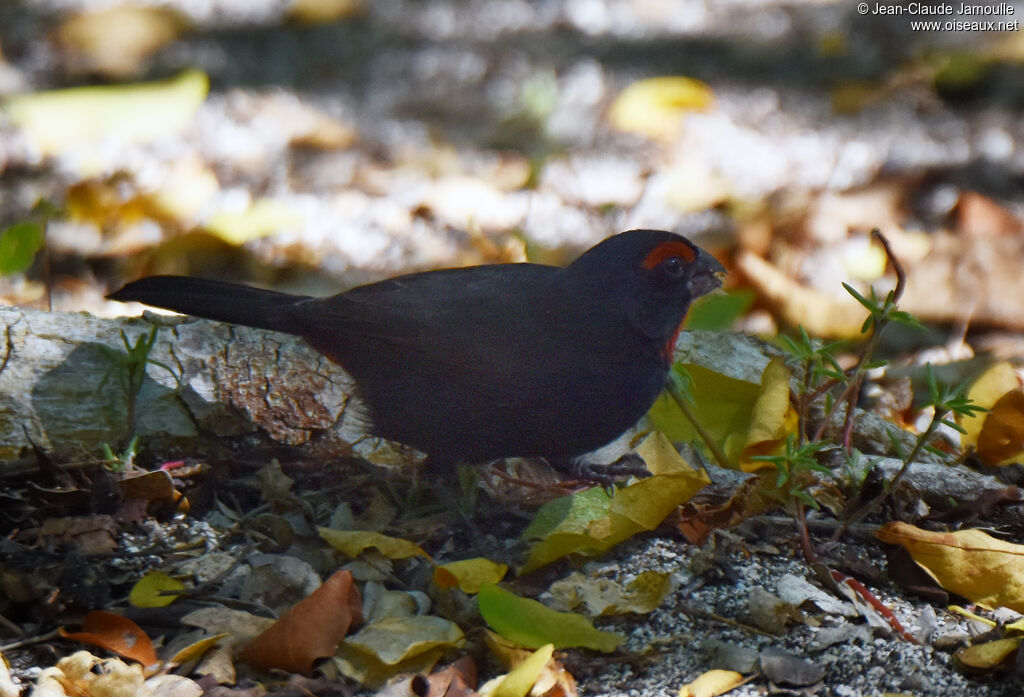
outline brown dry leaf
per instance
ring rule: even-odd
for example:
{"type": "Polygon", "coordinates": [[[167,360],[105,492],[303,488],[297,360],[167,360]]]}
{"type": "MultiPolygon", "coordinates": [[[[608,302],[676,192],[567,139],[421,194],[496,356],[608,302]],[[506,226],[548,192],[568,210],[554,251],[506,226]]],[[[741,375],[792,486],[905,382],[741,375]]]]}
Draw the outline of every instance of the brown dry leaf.
{"type": "Polygon", "coordinates": [[[864,308],[850,296],[836,297],[800,284],[768,261],[750,252],[741,251],[736,258],[736,269],[743,273],[762,297],[775,306],[784,319],[792,325],[803,325],[810,334],[823,337],[846,338],[859,336],[865,315],[864,308]]]}
{"type": "Polygon", "coordinates": [[[683,509],[676,526],[691,544],[703,545],[713,530],[731,528],[745,520],[778,505],[778,500],[765,493],[773,490],[777,474],[773,471],[762,473],[743,482],[726,502],[714,505],[688,504],[683,509]]]}
{"type": "Polygon", "coordinates": [[[905,547],[917,563],[929,572],[942,587],[987,608],[1006,607],[1020,612],[1024,611],[1024,545],[1017,545],[994,538],[982,531],[974,529],[948,533],[931,532],[903,522],[891,522],[884,525],[875,536],[880,540],[905,547]]]}
{"type": "Polygon", "coordinates": [[[113,613],[101,611],[89,612],[84,619],[81,632],[70,633],[60,627],[59,633],[65,638],[101,647],[141,664],[144,669],[154,668],[159,662],[151,640],[139,626],[129,619],[113,613]]]}
{"type": "Polygon", "coordinates": [[[142,499],[148,501],[173,501],[182,496],[175,489],[173,481],[169,473],[160,470],[153,471],[130,475],[119,481],[118,485],[123,496],[130,499],[142,499]]]}
{"type": "Polygon", "coordinates": [[[972,191],[966,191],[961,194],[957,207],[957,228],[964,233],[976,238],[1019,235],[1024,229],[1024,223],[1010,211],[992,199],[972,191]]]}
{"type": "Polygon", "coordinates": [[[642,572],[627,585],[608,578],[591,577],[577,571],[551,584],[548,591],[563,605],[561,609],[574,610],[582,605],[587,615],[591,617],[631,613],[646,614],[655,610],[675,587],[670,574],[648,570],[642,572]]]}
{"type": "Polygon", "coordinates": [[[93,516],[67,516],[59,518],[52,518],[45,520],[40,530],[40,536],[54,539],[55,546],[73,546],[83,554],[110,554],[116,549],[117,524],[110,515],[95,515],[93,516]]]}
{"type": "Polygon", "coordinates": [[[274,668],[308,675],[315,660],[334,654],[340,641],[348,632],[351,625],[362,621],[360,597],[350,571],[337,571],[318,588],[242,649],[238,658],[256,667],[267,670],[274,668]]]}
{"type": "Polygon", "coordinates": [[[164,8],[123,5],[106,9],[79,13],[62,22],[56,33],[57,40],[64,50],[72,54],[73,63],[80,72],[97,72],[112,77],[125,77],[142,71],[148,58],[163,46],[177,39],[186,25],[184,17],[177,12],[164,8]]]}
{"type": "Polygon", "coordinates": [[[426,697],[471,697],[477,694],[475,690],[478,678],[476,665],[471,657],[465,656],[426,676],[430,687],[426,697]]]}

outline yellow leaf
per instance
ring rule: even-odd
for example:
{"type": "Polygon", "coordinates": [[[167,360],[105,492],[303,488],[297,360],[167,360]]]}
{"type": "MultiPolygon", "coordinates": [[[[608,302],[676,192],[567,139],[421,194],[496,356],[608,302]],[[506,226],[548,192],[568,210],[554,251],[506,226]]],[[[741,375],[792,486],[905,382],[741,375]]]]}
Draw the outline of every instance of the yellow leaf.
{"type": "Polygon", "coordinates": [[[220,211],[213,214],[203,227],[227,242],[236,245],[272,234],[283,229],[301,227],[304,223],[304,217],[285,203],[271,199],[259,199],[243,211],[220,211]]]}
{"type": "Polygon", "coordinates": [[[743,676],[738,672],[723,670],[711,670],[702,674],[695,680],[681,688],[678,693],[679,697],[717,697],[735,688],[744,682],[743,676]]]}
{"type": "Polygon", "coordinates": [[[525,697],[536,682],[541,673],[553,654],[554,646],[550,643],[537,650],[504,677],[492,694],[493,697],[525,697]]]}
{"type": "Polygon", "coordinates": [[[1012,637],[986,642],[965,648],[956,652],[955,657],[960,664],[967,667],[982,670],[991,670],[1000,666],[1010,654],[1017,650],[1024,637],[1012,637]]]}
{"type": "Polygon", "coordinates": [[[353,558],[358,556],[367,549],[376,548],[386,557],[393,559],[402,559],[421,554],[429,559],[429,555],[417,545],[404,539],[391,537],[379,533],[367,531],[341,531],[319,526],[318,531],[324,540],[334,548],[353,558]]]}
{"type": "Polygon", "coordinates": [[[787,435],[795,431],[798,417],[790,402],[790,372],[781,358],[776,357],[771,359],[762,374],[760,392],[752,410],[750,427],[747,432],[741,467],[745,471],[754,471],[772,464],[764,462],[749,460],[753,455],[767,455],[776,452],[784,445],[787,435]]]}
{"type": "Polygon", "coordinates": [[[537,514],[523,535],[523,539],[536,541],[532,546],[527,560],[519,570],[520,574],[536,569],[571,553],[593,556],[604,552],[625,539],[658,526],[668,514],[687,501],[710,481],[705,472],[695,469],[683,460],[662,434],[654,431],[636,451],[646,460],[654,476],[634,482],[609,497],[603,489],[596,487],[547,503],[537,514]]]}
{"type": "Polygon", "coordinates": [[[395,674],[410,672],[428,672],[446,650],[461,646],[464,641],[464,636],[460,628],[451,621],[431,615],[391,617],[364,626],[360,631],[341,642],[336,657],[339,669],[346,675],[374,689],[395,674]]]}
{"type": "Polygon", "coordinates": [[[942,587],[987,608],[1005,607],[1024,613],[1024,545],[1017,545],[994,538],[980,530],[965,530],[949,533],[927,531],[903,522],[891,522],[884,525],[875,535],[879,540],[904,546],[917,564],[923,567],[942,587]]]}
{"type": "Polygon", "coordinates": [[[129,602],[136,607],[164,607],[173,603],[177,596],[185,587],[184,583],[162,572],[154,571],[147,574],[134,585],[129,594],[129,602]]]}
{"type": "Polygon", "coordinates": [[[637,133],[656,140],[671,141],[676,138],[681,128],[682,117],[686,112],[705,109],[713,102],[713,92],[706,83],[692,78],[673,76],[646,79],[629,86],[619,94],[612,106],[609,115],[612,126],[620,131],[637,133]]]}
{"type": "Polygon", "coordinates": [[[80,145],[97,145],[108,139],[131,143],[146,142],[164,134],[177,132],[187,125],[207,95],[209,78],[198,70],[188,70],[170,79],[157,82],[123,85],[82,87],[13,96],[3,101],[3,110],[14,125],[20,128],[43,155],[54,155],[80,145]]]}
{"type": "MultiPolygon", "coordinates": [[[[967,396],[973,403],[986,409],[990,408],[1005,394],[1020,387],[1020,382],[1012,365],[1007,362],[1002,362],[992,366],[976,379],[969,390],[967,396]]],[[[959,418],[959,425],[967,431],[961,437],[961,444],[963,448],[976,447],[986,416],[986,412],[981,412],[959,418]]]]}
{"type": "Polygon", "coordinates": [[[497,583],[504,577],[508,569],[507,565],[494,562],[485,558],[475,558],[447,563],[436,568],[434,576],[435,583],[442,588],[449,588],[457,586],[463,591],[470,594],[477,593],[481,585],[487,583],[497,583]]]}
{"type": "Polygon", "coordinates": [[[176,665],[199,659],[210,649],[222,639],[232,636],[230,633],[221,633],[215,635],[202,638],[183,648],[174,655],[170,662],[176,665]]]}
{"type": "Polygon", "coordinates": [[[977,455],[983,463],[992,466],[1013,464],[1019,461],[1024,450],[1024,390],[1018,388],[1004,394],[984,415],[984,420],[977,442],[977,455]]]}
{"type": "MultiPolygon", "coordinates": [[[[738,461],[747,440],[753,409],[762,391],[760,385],[743,380],[735,379],[696,364],[683,364],[684,368],[691,378],[690,392],[693,398],[693,410],[710,437],[721,444],[730,463],[738,461]]],[[[655,427],[662,432],[673,442],[699,442],[700,436],[667,393],[663,393],[652,407],[648,415],[655,427]]]]}

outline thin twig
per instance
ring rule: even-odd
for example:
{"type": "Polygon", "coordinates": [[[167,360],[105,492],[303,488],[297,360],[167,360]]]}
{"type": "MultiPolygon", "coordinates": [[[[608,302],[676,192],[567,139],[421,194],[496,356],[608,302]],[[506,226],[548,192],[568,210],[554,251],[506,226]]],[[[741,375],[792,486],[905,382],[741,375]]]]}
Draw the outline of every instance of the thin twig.
{"type": "Polygon", "coordinates": [[[695,414],[678,389],[674,382],[670,381],[668,385],[668,392],[679,408],[690,421],[698,435],[708,448],[715,459],[722,468],[732,469],[731,465],[727,456],[718,444],[704,428],[698,420],[695,414]]]}

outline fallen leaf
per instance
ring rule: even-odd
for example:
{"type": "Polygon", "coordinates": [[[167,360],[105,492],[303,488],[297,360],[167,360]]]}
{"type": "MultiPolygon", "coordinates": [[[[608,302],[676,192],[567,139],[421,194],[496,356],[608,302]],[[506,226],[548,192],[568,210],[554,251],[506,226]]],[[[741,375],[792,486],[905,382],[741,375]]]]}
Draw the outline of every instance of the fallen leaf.
{"type": "Polygon", "coordinates": [[[548,643],[534,652],[500,680],[490,693],[492,697],[525,697],[533,688],[545,666],[551,659],[555,647],[548,643]]]}
{"type": "MultiPolygon", "coordinates": [[[[966,396],[976,405],[989,410],[998,400],[1006,394],[1021,387],[1020,381],[1013,366],[1007,362],[1000,362],[986,369],[972,384],[966,396]]],[[[958,418],[958,423],[965,431],[961,437],[961,447],[966,448],[976,448],[979,436],[987,416],[987,412],[977,412],[958,418]]]]}
{"type": "Polygon", "coordinates": [[[621,131],[640,134],[653,139],[671,142],[677,137],[681,128],[682,117],[686,112],[706,109],[713,102],[713,92],[706,83],[692,78],[676,76],[665,76],[647,79],[634,83],[623,90],[614,101],[609,112],[609,119],[613,127],[621,131]]]}
{"type": "Polygon", "coordinates": [[[737,255],[735,266],[747,278],[758,292],[761,299],[771,304],[787,322],[795,326],[802,325],[812,335],[829,338],[854,338],[860,336],[865,315],[863,307],[848,295],[835,296],[801,284],[770,262],[748,251],[742,251],[737,255]]]}
{"type": "Polygon", "coordinates": [[[129,619],[113,613],[101,611],[92,611],[84,618],[81,632],[70,633],[60,627],[59,632],[64,638],[101,647],[141,664],[144,669],[153,669],[159,662],[151,640],[145,632],[135,623],[129,619]]]}
{"type": "MultiPolygon", "coordinates": [[[[550,658],[534,684],[531,695],[557,697],[576,697],[578,690],[575,678],[558,660],[550,658]]],[[[514,644],[492,631],[484,630],[485,640],[493,655],[497,657],[506,670],[511,670],[532,656],[534,652],[514,644]]],[[[489,681],[491,685],[497,684],[500,678],[489,681]]],[[[485,694],[486,685],[481,690],[481,694],[485,694]]]]}
{"type": "Polygon", "coordinates": [[[740,460],[740,468],[745,471],[754,471],[772,465],[768,462],[751,460],[753,456],[774,454],[784,447],[787,437],[795,432],[798,418],[795,410],[790,403],[790,387],[791,373],[781,358],[773,357],[764,369],[761,378],[759,393],[751,411],[751,422],[746,431],[746,440],[740,460]]]}
{"type": "Polygon", "coordinates": [[[451,588],[458,587],[464,592],[470,594],[476,594],[483,583],[497,583],[504,577],[508,569],[508,565],[497,563],[485,558],[475,558],[442,564],[435,569],[434,580],[437,585],[442,588],[451,588]]]}
{"type": "Polygon", "coordinates": [[[977,455],[982,462],[991,466],[1007,465],[1019,462],[1024,454],[1024,390],[1018,388],[1007,393],[997,400],[984,415],[984,420],[977,442],[977,455]]]}
{"type": "Polygon", "coordinates": [[[209,78],[198,70],[188,70],[170,79],[157,82],[126,85],[81,87],[8,97],[3,103],[3,110],[14,125],[20,128],[43,155],[55,155],[80,145],[97,145],[109,139],[130,143],[146,142],[165,134],[179,131],[189,122],[207,95],[209,78]]]}
{"type": "Polygon", "coordinates": [[[178,594],[185,589],[185,584],[181,581],[159,571],[154,571],[148,573],[133,586],[129,594],[129,603],[136,607],[165,607],[174,602],[178,594]]]}
{"type": "Polygon", "coordinates": [[[317,659],[333,655],[341,639],[346,636],[351,625],[362,621],[360,596],[349,571],[344,570],[336,572],[318,588],[242,649],[238,658],[256,667],[266,670],[275,668],[308,675],[317,659]]]}
{"type": "Polygon", "coordinates": [[[490,627],[508,640],[525,647],[535,649],[550,643],[558,648],[581,647],[607,652],[615,650],[626,638],[619,634],[597,630],[589,620],[581,615],[554,611],[535,600],[523,598],[492,584],[482,586],[476,598],[481,615],[490,627]]]}
{"type": "Polygon", "coordinates": [[[962,596],[986,608],[1006,607],[1019,612],[1024,611],[1024,545],[1017,545],[994,538],[982,531],[973,529],[947,533],[926,531],[906,523],[892,522],[886,524],[876,533],[876,537],[884,542],[901,545],[906,548],[917,563],[930,573],[944,589],[962,596]]]}
{"type": "Polygon", "coordinates": [[[566,609],[573,610],[582,605],[586,608],[586,613],[590,616],[601,616],[630,613],[646,614],[656,609],[673,589],[672,574],[652,571],[645,571],[639,574],[629,584],[623,585],[606,578],[590,578],[579,572],[575,572],[569,576],[550,585],[549,591],[566,609]]]}
{"type": "Polygon", "coordinates": [[[443,667],[427,676],[429,687],[429,697],[474,697],[478,678],[476,665],[470,656],[463,657],[443,667]]]}
{"type": "Polygon", "coordinates": [[[429,555],[421,548],[413,543],[403,539],[387,536],[380,533],[367,531],[341,531],[319,526],[318,531],[322,538],[334,548],[352,558],[358,557],[364,551],[371,548],[377,549],[386,557],[390,559],[403,559],[417,555],[421,555],[429,559],[429,555]]]}
{"type": "Polygon", "coordinates": [[[12,225],[0,232],[0,276],[10,275],[26,270],[33,262],[38,251],[42,248],[44,241],[43,228],[36,222],[20,222],[12,225]]]}
{"type": "Polygon", "coordinates": [[[407,672],[428,672],[447,650],[461,646],[465,638],[460,628],[451,621],[435,616],[414,615],[402,617],[389,617],[367,625],[341,643],[335,656],[335,661],[341,673],[374,689],[395,675],[407,672]]]}
{"type": "Polygon", "coordinates": [[[741,685],[744,681],[742,674],[733,671],[721,670],[711,670],[704,673],[694,680],[681,688],[678,693],[678,697],[717,697],[741,685]]]}
{"type": "Polygon", "coordinates": [[[963,666],[972,669],[986,671],[994,670],[1004,666],[1010,656],[1019,650],[1020,643],[1024,641],[1024,637],[1012,637],[982,643],[961,649],[954,654],[955,659],[963,666]]]}
{"type": "Polygon", "coordinates": [[[9,664],[3,654],[0,654],[0,697],[18,697],[22,691],[13,683],[10,674],[9,664]]]}
{"type": "Polygon", "coordinates": [[[709,482],[706,473],[689,466],[661,433],[654,433],[636,450],[647,462],[654,475],[617,490],[611,497],[601,487],[594,487],[548,503],[539,510],[523,534],[523,540],[533,540],[527,559],[519,570],[520,574],[536,569],[569,554],[598,555],[634,535],[657,527],[665,517],[709,482]]]}
{"type": "Polygon", "coordinates": [[[82,72],[96,72],[115,77],[128,76],[142,71],[148,58],[158,50],[178,37],[186,25],[184,17],[172,9],[124,4],[115,7],[78,13],[61,23],[56,32],[57,39],[63,49],[73,55],[73,64],[82,72]]]}
{"type": "Polygon", "coordinates": [[[204,230],[222,239],[230,244],[237,245],[267,236],[284,229],[297,229],[305,226],[305,219],[300,212],[284,202],[267,198],[255,200],[243,210],[221,210],[213,213],[202,226],[204,230]]]}

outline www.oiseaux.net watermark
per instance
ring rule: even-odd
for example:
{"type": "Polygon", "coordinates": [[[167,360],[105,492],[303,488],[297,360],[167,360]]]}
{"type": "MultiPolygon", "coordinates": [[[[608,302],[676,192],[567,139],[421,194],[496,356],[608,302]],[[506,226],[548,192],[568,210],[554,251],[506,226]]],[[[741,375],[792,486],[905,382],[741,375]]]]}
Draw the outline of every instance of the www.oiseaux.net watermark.
{"type": "Polygon", "coordinates": [[[996,4],[946,3],[935,4],[920,2],[860,2],[857,7],[858,14],[866,15],[906,16],[910,18],[911,29],[915,31],[992,31],[1001,32],[1020,31],[1020,19],[1012,18],[1015,13],[1014,5],[1004,2],[996,4]]]}

